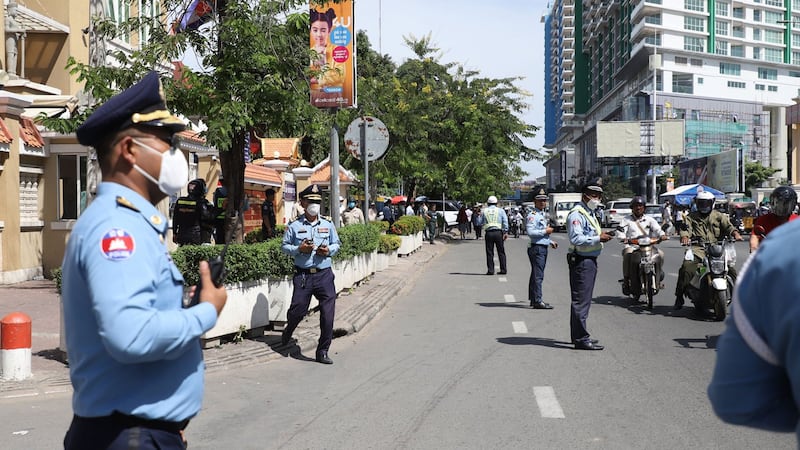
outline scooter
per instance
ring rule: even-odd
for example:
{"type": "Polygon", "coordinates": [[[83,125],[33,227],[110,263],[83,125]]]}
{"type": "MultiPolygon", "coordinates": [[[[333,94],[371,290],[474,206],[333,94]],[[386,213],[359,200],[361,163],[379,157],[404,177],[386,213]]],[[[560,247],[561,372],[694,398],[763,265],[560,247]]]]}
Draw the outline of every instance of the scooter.
{"type": "Polygon", "coordinates": [[[658,294],[664,273],[657,273],[657,260],[658,254],[655,245],[660,239],[654,239],[647,236],[640,236],[636,238],[630,239],[627,242],[635,247],[634,254],[639,254],[639,263],[636,273],[631,278],[630,295],[638,302],[641,295],[646,295],[646,306],[648,310],[652,310],[654,296],[658,294]]]}
{"type": "MultiPolygon", "coordinates": [[[[696,270],[684,291],[684,295],[693,302],[696,310],[702,315],[712,314],[716,321],[723,321],[727,314],[727,309],[731,301],[734,284],[734,280],[729,274],[729,268],[735,264],[736,260],[735,241],[729,237],[715,243],[705,243],[694,238],[689,245],[700,245],[704,247],[706,256],[697,266],[696,270]]],[[[690,247],[686,253],[685,260],[696,258],[690,247]]]]}

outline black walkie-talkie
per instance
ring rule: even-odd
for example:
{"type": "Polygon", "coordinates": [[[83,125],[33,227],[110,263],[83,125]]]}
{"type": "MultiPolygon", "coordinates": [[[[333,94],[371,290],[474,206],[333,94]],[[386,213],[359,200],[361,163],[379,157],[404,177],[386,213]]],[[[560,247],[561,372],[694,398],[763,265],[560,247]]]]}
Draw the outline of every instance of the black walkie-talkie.
{"type": "MultiPolygon", "coordinates": [[[[217,288],[221,287],[224,283],[225,277],[227,273],[224,265],[226,253],[234,232],[242,219],[242,213],[239,211],[236,224],[232,225],[226,236],[226,241],[220,254],[208,261],[212,281],[217,288]]],[[[197,305],[200,299],[200,293],[202,289],[202,279],[199,279],[192,297],[190,301],[185,307],[191,307],[197,305]]]]}

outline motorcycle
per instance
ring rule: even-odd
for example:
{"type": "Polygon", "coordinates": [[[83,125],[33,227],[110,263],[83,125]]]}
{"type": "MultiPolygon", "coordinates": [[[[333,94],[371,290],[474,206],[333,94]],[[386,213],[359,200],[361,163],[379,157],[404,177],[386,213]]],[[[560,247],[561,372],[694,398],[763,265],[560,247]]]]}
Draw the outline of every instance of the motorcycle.
{"type": "Polygon", "coordinates": [[[648,310],[652,310],[654,296],[658,294],[664,276],[663,272],[657,273],[657,263],[658,252],[655,246],[660,240],[645,236],[637,237],[626,241],[635,247],[634,254],[638,254],[639,258],[639,263],[636,272],[631,278],[630,295],[638,302],[641,295],[645,295],[646,299],[646,306],[648,310]]]}
{"type": "Polygon", "coordinates": [[[515,238],[518,238],[520,233],[522,229],[523,223],[522,218],[518,216],[515,217],[511,219],[511,231],[515,238]]]}
{"type": "MultiPolygon", "coordinates": [[[[695,308],[703,315],[707,315],[711,311],[716,321],[723,321],[727,314],[727,309],[731,301],[735,282],[729,274],[729,268],[736,264],[736,253],[733,239],[726,238],[714,243],[706,243],[693,238],[690,245],[702,245],[705,250],[705,256],[699,264],[684,292],[684,296],[694,303],[695,308]]],[[[695,258],[690,247],[686,253],[685,259],[687,260],[695,258]]]]}

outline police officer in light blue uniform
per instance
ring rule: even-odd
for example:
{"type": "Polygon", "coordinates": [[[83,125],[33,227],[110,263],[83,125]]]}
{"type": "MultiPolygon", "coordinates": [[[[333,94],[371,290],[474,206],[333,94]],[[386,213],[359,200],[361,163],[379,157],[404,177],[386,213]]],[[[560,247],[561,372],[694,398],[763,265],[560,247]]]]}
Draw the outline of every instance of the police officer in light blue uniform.
{"type": "Polygon", "coordinates": [[[790,247],[800,240],[800,220],[795,220],[777,228],[769,234],[743,268],[734,292],[730,317],[726,323],[726,329],[718,339],[716,365],[707,391],[715,413],[725,422],[771,431],[787,432],[794,431],[800,443],[800,360],[797,356],[797,349],[800,342],[800,306],[796,296],[800,289],[800,257],[790,247]]]}
{"type": "Polygon", "coordinates": [[[542,186],[534,190],[534,202],[535,206],[526,217],[526,233],[531,241],[527,251],[531,267],[531,274],[529,279],[528,294],[531,308],[538,309],[554,309],[551,305],[542,300],[542,286],[549,247],[557,248],[557,243],[549,238],[554,229],[548,225],[548,221],[545,215],[545,209],[548,196],[546,191],[542,186]]]}
{"type": "Polygon", "coordinates": [[[336,294],[331,257],[337,253],[341,243],[333,223],[320,215],[320,208],[322,200],[321,192],[318,185],[314,184],[309,186],[300,193],[300,201],[305,213],[287,226],[282,243],[282,250],[294,258],[295,272],[293,279],[293,292],[290,309],[287,314],[287,323],[281,338],[282,345],[288,345],[292,338],[292,334],[299,323],[307,313],[312,295],[318,299],[320,307],[320,336],[316,352],[316,361],[325,364],[333,364],[327,353],[332,342],[336,294]]]}
{"type": "Polygon", "coordinates": [[[570,245],[569,251],[567,256],[569,268],[571,295],[570,334],[576,349],[585,350],[602,350],[603,346],[598,344],[596,339],[591,339],[586,327],[586,322],[589,313],[597,271],[597,259],[602,249],[602,243],[609,240],[613,237],[607,233],[603,232],[594,212],[599,205],[602,192],[601,179],[587,183],[582,190],[582,201],[569,212],[567,219],[567,226],[570,245]]]}
{"type": "Polygon", "coordinates": [[[199,337],[214,326],[227,298],[225,287],[217,288],[211,282],[207,262],[200,263],[202,289],[199,293],[200,303],[190,308],[182,308],[184,279],[173,262],[165,244],[168,221],[153,205],[176,193],[188,182],[188,164],[183,154],[172,142],[173,134],[184,128],[184,124],[167,110],[158,74],[152,71],[141,81],[99,107],[76,131],[80,144],[95,147],[103,179],[98,187],[97,196],[78,220],[70,235],[62,266],[65,333],[73,393],[73,420],[63,442],[66,449],[145,448],[184,449],[183,429],[201,408],[204,366],[199,337]]]}

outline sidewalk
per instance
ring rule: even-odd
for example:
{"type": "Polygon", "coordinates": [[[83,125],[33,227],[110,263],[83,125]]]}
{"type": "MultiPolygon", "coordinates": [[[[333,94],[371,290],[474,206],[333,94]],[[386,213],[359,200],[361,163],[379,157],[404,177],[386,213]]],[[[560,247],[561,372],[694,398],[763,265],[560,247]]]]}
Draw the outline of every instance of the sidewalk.
{"type": "MultiPolygon", "coordinates": [[[[32,358],[31,365],[32,377],[22,381],[0,381],[0,399],[72,392],[67,365],[60,361],[62,352],[58,351],[60,334],[59,315],[59,302],[54,283],[48,279],[9,285],[0,285],[0,318],[19,310],[32,318],[32,358]]],[[[341,292],[337,298],[334,328],[334,338],[358,332],[384,308],[388,302],[409,288],[411,282],[423,269],[426,264],[447,250],[446,244],[440,238],[434,246],[424,242],[422,247],[407,257],[398,258],[398,264],[375,274],[353,290],[341,292]]],[[[297,342],[284,347],[280,345],[280,331],[266,331],[263,336],[246,339],[239,343],[227,343],[203,351],[208,373],[234,369],[302,353],[309,361],[313,359],[319,333],[319,314],[315,311],[308,315],[298,327],[293,336],[297,342]]],[[[332,356],[335,362],[335,341],[332,356]]],[[[450,236],[442,236],[446,241],[450,236]]]]}

